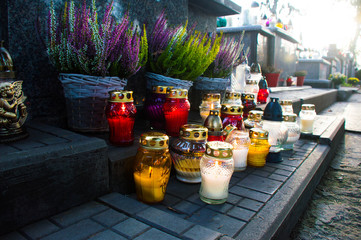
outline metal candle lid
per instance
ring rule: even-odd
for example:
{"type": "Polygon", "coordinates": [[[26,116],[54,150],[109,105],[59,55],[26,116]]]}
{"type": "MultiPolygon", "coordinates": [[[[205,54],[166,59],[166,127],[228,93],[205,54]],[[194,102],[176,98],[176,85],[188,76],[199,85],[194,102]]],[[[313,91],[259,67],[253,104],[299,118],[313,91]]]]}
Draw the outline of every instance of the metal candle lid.
{"type": "Polygon", "coordinates": [[[292,105],[293,101],[292,103],[292,100],[281,100],[279,101],[280,105],[292,105]]]}
{"type": "Polygon", "coordinates": [[[208,142],[206,145],[206,154],[209,156],[221,159],[231,158],[233,155],[233,151],[232,153],[233,147],[230,143],[229,143],[217,141],[211,141],[213,142],[208,142]]]}
{"type": "Polygon", "coordinates": [[[128,91],[116,90],[112,90],[114,91],[109,91],[109,92],[110,98],[109,96],[108,102],[133,102],[133,91],[128,91]]]}
{"type": "Polygon", "coordinates": [[[219,115],[219,111],[217,110],[210,110],[210,112],[204,123],[204,125],[208,130],[210,132],[221,132],[223,127],[222,122],[222,121],[219,115]]]}
{"type": "Polygon", "coordinates": [[[163,149],[167,149],[169,145],[169,138],[166,134],[158,132],[147,132],[140,135],[140,143],[142,147],[149,149],[153,149],[157,150],[163,149]]]}
{"type": "Polygon", "coordinates": [[[205,127],[201,125],[193,124],[185,124],[184,126],[183,124],[180,130],[180,136],[182,139],[191,140],[206,140],[208,137],[208,129],[205,127]]]}
{"type": "Polygon", "coordinates": [[[203,98],[202,96],[203,101],[220,101],[220,93],[207,93],[203,94],[203,98]]]}
{"type": "Polygon", "coordinates": [[[243,100],[254,100],[255,99],[255,95],[252,93],[242,93],[241,98],[243,100]]]}
{"type": "Polygon", "coordinates": [[[188,94],[188,90],[184,89],[171,89],[167,94],[167,98],[187,98],[188,94]]]}
{"type": "Polygon", "coordinates": [[[175,88],[172,86],[153,86],[153,93],[162,94],[167,94],[167,93],[169,90],[175,88]]]}
{"type": "Polygon", "coordinates": [[[246,84],[251,85],[257,85],[257,80],[248,79],[247,81],[246,79],[246,84]]]}
{"type": "Polygon", "coordinates": [[[287,113],[283,115],[283,120],[286,122],[296,122],[297,115],[292,113],[287,113]]]}
{"type": "Polygon", "coordinates": [[[248,119],[258,120],[262,120],[263,112],[258,110],[251,110],[249,113],[248,119]]]}
{"type": "Polygon", "coordinates": [[[301,108],[303,110],[315,110],[315,105],[313,104],[303,104],[301,108]]]}
{"type": "Polygon", "coordinates": [[[226,92],[225,97],[225,99],[231,100],[229,99],[239,100],[241,96],[241,93],[239,92],[226,92]]]}
{"type": "Polygon", "coordinates": [[[252,128],[249,133],[250,137],[250,138],[255,139],[267,139],[268,141],[269,132],[266,130],[259,128],[252,128]]]}
{"type": "Polygon", "coordinates": [[[242,115],[243,111],[243,106],[241,105],[222,104],[221,112],[225,114],[234,115],[242,115]]]}

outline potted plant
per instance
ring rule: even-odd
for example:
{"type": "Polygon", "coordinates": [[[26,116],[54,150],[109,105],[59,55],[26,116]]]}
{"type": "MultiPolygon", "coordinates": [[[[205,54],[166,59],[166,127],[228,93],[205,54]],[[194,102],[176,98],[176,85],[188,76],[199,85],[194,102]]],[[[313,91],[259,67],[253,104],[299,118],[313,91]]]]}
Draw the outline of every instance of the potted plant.
{"type": "Polygon", "coordinates": [[[142,36],[130,22],[128,14],[124,15],[119,23],[111,15],[113,3],[107,6],[103,18],[99,20],[95,2],[93,0],[91,9],[87,8],[85,1],[81,7],[76,7],[73,1],[65,5],[63,13],[56,17],[52,1],[49,14],[47,50],[50,60],[60,73],[59,78],[63,85],[67,108],[69,128],[79,131],[104,131],[108,128],[106,116],[104,112],[108,97],[108,92],[115,89],[122,90],[127,83],[127,78],[138,71],[147,61],[147,40],[144,27],[142,36]]]}
{"type": "Polygon", "coordinates": [[[277,87],[278,81],[281,71],[280,69],[277,69],[273,66],[263,66],[262,69],[262,73],[266,79],[267,82],[269,87],[277,87]]]}
{"type": "Polygon", "coordinates": [[[221,37],[215,34],[211,37],[207,34],[202,34],[192,29],[187,31],[187,24],[174,27],[170,27],[164,13],[164,11],[158,18],[149,37],[149,61],[146,75],[147,79],[147,87],[149,90],[153,86],[160,85],[171,86],[188,89],[193,85],[193,81],[204,72],[216,57],[220,47],[221,37]]]}
{"type": "Polygon", "coordinates": [[[336,74],[330,74],[328,79],[331,80],[332,84],[333,84],[334,88],[337,88],[338,89],[341,84],[345,83],[346,79],[346,76],[345,75],[338,72],[334,73],[336,74]]]}
{"type": "Polygon", "coordinates": [[[295,77],[297,77],[297,86],[303,86],[305,77],[307,75],[307,71],[303,70],[299,71],[296,71],[294,74],[295,77]]]}
{"type": "Polygon", "coordinates": [[[358,78],[354,77],[350,77],[349,79],[348,77],[347,83],[352,84],[350,85],[355,86],[359,84],[360,82],[360,80],[358,78]]]}
{"type": "Polygon", "coordinates": [[[288,76],[286,81],[286,85],[288,86],[292,86],[293,80],[292,82],[292,77],[290,76],[288,76]]]}

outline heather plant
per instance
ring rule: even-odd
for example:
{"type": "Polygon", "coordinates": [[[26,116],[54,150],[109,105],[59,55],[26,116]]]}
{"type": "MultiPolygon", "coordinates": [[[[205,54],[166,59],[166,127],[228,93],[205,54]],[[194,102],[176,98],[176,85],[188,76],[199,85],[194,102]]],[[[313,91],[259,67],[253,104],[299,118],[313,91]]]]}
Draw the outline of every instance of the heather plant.
{"type": "Polygon", "coordinates": [[[193,30],[193,28],[187,31],[187,22],[184,26],[180,25],[176,27],[169,27],[164,13],[162,13],[155,23],[153,30],[149,38],[149,65],[150,71],[170,77],[186,80],[194,80],[203,73],[214,60],[219,50],[221,37],[214,34],[212,37],[193,30]]]}
{"type": "Polygon", "coordinates": [[[209,66],[204,73],[203,76],[211,78],[226,78],[230,76],[234,67],[242,63],[246,58],[249,48],[247,49],[245,54],[242,54],[244,46],[242,42],[244,35],[243,31],[238,41],[234,38],[230,38],[222,37],[220,45],[220,49],[215,59],[209,66]]]}
{"type": "Polygon", "coordinates": [[[81,7],[77,8],[72,0],[69,4],[65,3],[63,14],[57,17],[54,8],[52,1],[48,21],[48,40],[47,49],[50,60],[60,73],[74,73],[98,76],[118,76],[121,78],[127,78],[137,72],[140,68],[146,64],[148,55],[146,31],[144,26],[142,33],[139,33],[129,20],[129,15],[126,13],[118,23],[111,15],[113,6],[113,2],[107,6],[103,19],[99,22],[95,1],[93,0],[91,9],[87,8],[85,1],[81,7]]]}

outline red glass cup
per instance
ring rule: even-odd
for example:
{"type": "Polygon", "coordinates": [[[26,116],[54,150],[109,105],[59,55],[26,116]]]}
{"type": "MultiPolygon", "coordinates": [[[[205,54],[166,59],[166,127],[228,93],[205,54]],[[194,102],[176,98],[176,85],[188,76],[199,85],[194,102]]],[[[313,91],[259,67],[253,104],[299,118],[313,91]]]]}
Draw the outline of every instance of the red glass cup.
{"type": "Polygon", "coordinates": [[[269,90],[267,89],[260,89],[258,93],[257,100],[258,102],[262,104],[267,103],[268,98],[269,94],[269,90]]]}
{"type": "Polygon", "coordinates": [[[220,134],[213,135],[214,133],[209,134],[207,140],[208,142],[215,141],[222,141],[223,143],[224,139],[224,135],[223,137],[222,132],[220,132],[220,134]]]}
{"type": "Polygon", "coordinates": [[[222,104],[221,113],[222,124],[223,126],[232,125],[238,129],[240,130],[244,130],[245,129],[243,121],[243,115],[242,117],[243,111],[243,107],[242,105],[230,104],[222,104]]]}
{"type": "Polygon", "coordinates": [[[248,118],[249,111],[254,110],[256,109],[256,105],[255,98],[254,94],[250,93],[251,94],[246,93],[242,93],[241,97],[242,101],[243,109],[243,117],[244,119],[248,118]]]}
{"type": "Polygon", "coordinates": [[[109,126],[109,139],[110,143],[120,146],[128,146],[133,144],[134,140],[134,125],[136,113],[136,108],[133,103],[133,91],[123,91],[115,90],[109,92],[110,96],[108,103],[106,107],[106,114],[109,126]]]}
{"type": "Polygon", "coordinates": [[[171,89],[168,93],[165,102],[163,106],[163,110],[166,122],[166,132],[168,136],[178,137],[181,126],[187,123],[188,119],[188,116],[190,108],[190,104],[188,100],[188,91],[185,89],[171,89]]]}

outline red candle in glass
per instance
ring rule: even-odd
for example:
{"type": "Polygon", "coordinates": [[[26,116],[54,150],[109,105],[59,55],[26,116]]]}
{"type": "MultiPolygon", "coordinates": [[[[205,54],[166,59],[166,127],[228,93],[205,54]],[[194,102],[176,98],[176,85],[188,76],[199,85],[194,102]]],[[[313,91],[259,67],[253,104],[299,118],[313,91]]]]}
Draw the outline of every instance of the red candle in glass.
{"type": "Polygon", "coordinates": [[[244,106],[240,105],[222,104],[221,113],[221,117],[223,126],[232,125],[238,129],[240,130],[244,130],[245,129],[243,121],[243,115],[242,117],[243,111],[242,112],[243,107],[244,106]]]}
{"type": "Polygon", "coordinates": [[[250,93],[242,93],[241,97],[242,101],[243,109],[243,117],[244,119],[248,118],[249,111],[256,109],[256,105],[255,98],[254,94],[250,93]]]}
{"type": "Polygon", "coordinates": [[[173,136],[175,137],[179,136],[179,132],[182,125],[186,124],[188,120],[188,116],[190,108],[190,104],[188,100],[188,91],[185,89],[171,89],[167,94],[166,100],[163,106],[163,109],[166,122],[166,131],[167,135],[173,136]]]}
{"type": "Polygon", "coordinates": [[[208,130],[208,136],[207,140],[208,142],[213,141],[224,141],[222,119],[221,121],[220,114],[218,110],[217,110],[210,110],[209,114],[204,123],[204,125],[208,130]]]}
{"type": "Polygon", "coordinates": [[[150,122],[151,127],[157,129],[165,129],[165,118],[163,110],[163,106],[165,102],[166,98],[167,91],[168,91],[174,87],[168,86],[154,86],[152,92],[152,94],[148,97],[147,97],[144,108],[145,110],[146,117],[150,122]]]}
{"type": "Polygon", "coordinates": [[[263,77],[259,82],[259,90],[257,98],[257,102],[262,104],[267,103],[267,102],[269,95],[269,91],[267,83],[265,79],[263,77]]]}
{"type": "Polygon", "coordinates": [[[136,113],[136,108],[133,103],[133,91],[123,91],[115,90],[109,92],[110,96],[108,103],[106,107],[106,114],[109,125],[109,139],[110,143],[120,146],[128,146],[133,144],[134,138],[134,131],[133,131],[136,113]]]}

